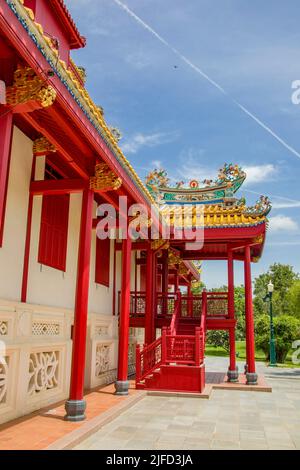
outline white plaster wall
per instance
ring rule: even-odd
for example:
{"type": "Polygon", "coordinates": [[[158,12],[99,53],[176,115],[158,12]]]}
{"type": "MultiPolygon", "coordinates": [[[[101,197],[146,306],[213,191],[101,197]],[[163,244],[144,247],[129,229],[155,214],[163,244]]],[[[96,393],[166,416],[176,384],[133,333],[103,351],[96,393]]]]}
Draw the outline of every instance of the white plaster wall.
{"type": "Polygon", "coordinates": [[[21,293],[21,286],[23,270],[23,265],[28,205],[28,190],[30,181],[32,164],[32,141],[25,136],[18,128],[14,127],[13,134],[10,169],[9,173],[7,199],[4,229],[3,245],[0,249],[0,296],[9,300],[19,300],[21,293]]]}

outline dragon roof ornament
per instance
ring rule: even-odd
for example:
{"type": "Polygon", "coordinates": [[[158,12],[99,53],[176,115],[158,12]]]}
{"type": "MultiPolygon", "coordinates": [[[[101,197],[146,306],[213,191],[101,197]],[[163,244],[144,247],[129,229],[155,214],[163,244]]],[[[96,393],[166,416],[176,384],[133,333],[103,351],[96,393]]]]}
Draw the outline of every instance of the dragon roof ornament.
{"type": "Polygon", "coordinates": [[[159,204],[163,204],[210,203],[223,203],[227,199],[233,198],[235,193],[241,186],[246,178],[246,174],[239,165],[225,164],[219,171],[217,178],[214,180],[206,180],[200,181],[193,179],[186,185],[184,181],[179,181],[173,186],[169,186],[170,182],[166,171],[162,169],[156,169],[149,173],[146,179],[146,187],[159,204]]]}

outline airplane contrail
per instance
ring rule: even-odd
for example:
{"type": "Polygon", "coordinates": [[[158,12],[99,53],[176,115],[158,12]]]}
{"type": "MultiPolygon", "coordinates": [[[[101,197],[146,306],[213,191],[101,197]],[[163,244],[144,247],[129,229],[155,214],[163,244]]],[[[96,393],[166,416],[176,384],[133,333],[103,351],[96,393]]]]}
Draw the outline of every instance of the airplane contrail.
{"type": "Polygon", "coordinates": [[[266,124],[262,121],[245,107],[231,96],[222,86],[210,77],[201,69],[191,61],[177,49],[174,47],[160,35],[156,31],[137,15],[125,4],[119,0],[112,0],[146,30],[152,34],[156,39],[169,49],[185,63],[197,73],[203,77],[206,80],[213,86],[219,90],[222,94],[226,96],[243,112],[274,138],[284,147],[293,154],[300,159],[300,153],[290,145],[266,124]]]}

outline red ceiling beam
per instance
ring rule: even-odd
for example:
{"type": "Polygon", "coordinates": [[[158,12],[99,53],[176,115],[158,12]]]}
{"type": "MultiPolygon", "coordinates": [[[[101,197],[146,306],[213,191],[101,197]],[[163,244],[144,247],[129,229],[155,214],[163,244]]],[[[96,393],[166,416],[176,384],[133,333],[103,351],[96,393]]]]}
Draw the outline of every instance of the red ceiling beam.
{"type": "Polygon", "coordinates": [[[87,181],[79,179],[63,179],[59,180],[51,180],[35,181],[31,182],[30,187],[30,193],[33,195],[57,195],[64,194],[77,193],[81,192],[86,189],[88,189],[88,185],[87,181]]]}

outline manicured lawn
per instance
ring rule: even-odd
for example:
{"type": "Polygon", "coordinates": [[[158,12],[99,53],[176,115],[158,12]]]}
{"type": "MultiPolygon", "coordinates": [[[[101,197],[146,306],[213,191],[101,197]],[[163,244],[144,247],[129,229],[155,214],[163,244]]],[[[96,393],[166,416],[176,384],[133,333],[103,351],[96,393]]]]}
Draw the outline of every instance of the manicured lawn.
{"type": "MultiPolygon", "coordinates": [[[[228,353],[224,349],[220,347],[215,347],[208,344],[206,345],[205,354],[208,356],[216,356],[227,357],[228,353]]],[[[246,360],[246,345],[245,341],[236,341],[236,346],[237,360],[246,360]]],[[[286,367],[295,368],[300,367],[300,364],[292,364],[291,358],[293,351],[288,354],[285,364],[277,364],[281,367],[286,367]]],[[[256,349],[256,361],[266,362],[264,352],[256,349]]]]}

